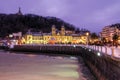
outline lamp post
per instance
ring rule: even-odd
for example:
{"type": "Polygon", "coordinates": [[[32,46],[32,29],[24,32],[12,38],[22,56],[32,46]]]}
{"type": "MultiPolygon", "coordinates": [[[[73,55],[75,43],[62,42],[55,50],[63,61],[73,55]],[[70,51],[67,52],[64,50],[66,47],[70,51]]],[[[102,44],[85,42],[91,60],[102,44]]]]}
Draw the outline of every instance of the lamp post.
{"type": "Polygon", "coordinates": [[[86,34],[87,38],[86,43],[87,47],[88,45],[89,39],[88,41],[89,36],[89,32],[87,32],[86,34]]]}

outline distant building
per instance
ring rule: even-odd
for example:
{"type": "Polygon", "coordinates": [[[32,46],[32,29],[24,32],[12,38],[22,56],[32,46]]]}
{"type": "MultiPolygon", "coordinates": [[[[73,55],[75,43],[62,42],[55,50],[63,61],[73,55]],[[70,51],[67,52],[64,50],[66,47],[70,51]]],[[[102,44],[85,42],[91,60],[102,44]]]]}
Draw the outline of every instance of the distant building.
{"type": "Polygon", "coordinates": [[[21,11],[21,10],[20,6],[19,9],[17,13],[15,14],[19,15],[23,15],[21,11]]]}
{"type": "Polygon", "coordinates": [[[22,36],[22,32],[19,32],[10,34],[9,35],[8,37],[9,39],[8,38],[6,42],[10,44],[21,44],[22,42],[21,43],[22,36]]]}
{"type": "Polygon", "coordinates": [[[11,34],[15,37],[17,37],[21,38],[22,36],[22,32],[16,32],[18,33],[13,33],[11,34]]]}
{"type": "Polygon", "coordinates": [[[117,27],[105,26],[102,30],[101,34],[101,38],[105,38],[107,42],[110,41],[114,41],[112,39],[115,33],[116,34],[119,36],[120,36],[120,31],[117,27]]]}
{"type": "Polygon", "coordinates": [[[85,35],[83,36],[80,34],[75,34],[74,31],[69,31],[67,34],[65,28],[66,27],[62,26],[60,31],[57,30],[54,24],[51,29],[51,33],[46,33],[36,32],[32,32],[28,31],[24,36],[24,38],[25,42],[23,43],[28,44],[77,44],[81,43],[86,44],[87,41],[85,40],[87,40],[85,35]]]}
{"type": "Polygon", "coordinates": [[[75,34],[75,31],[65,30],[65,33],[71,35],[71,34],[75,34]]]}

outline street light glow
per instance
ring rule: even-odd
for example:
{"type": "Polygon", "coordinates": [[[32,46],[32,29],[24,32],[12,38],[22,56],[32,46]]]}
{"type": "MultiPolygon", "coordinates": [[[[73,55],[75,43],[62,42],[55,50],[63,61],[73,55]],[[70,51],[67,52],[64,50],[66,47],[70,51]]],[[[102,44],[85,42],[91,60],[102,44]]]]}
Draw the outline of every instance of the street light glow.
{"type": "Polygon", "coordinates": [[[97,56],[101,56],[101,53],[99,52],[98,51],[97,56]]]}
{"type": "Polygon", "coordinates": [[[13,36],[14,35],[10,34],[9,37],[12,38],[13,36]]]}
{"type": "Polygon", "coordinates": [[[77,45],[73,45],[74,49],[76,46],[77,45]]]}
{"type": "Polygon", "coordinates": [[[89,34],[87,31],[86,35],[88,36],[89,34]]]}
{"type": "Polygon", "coordinates": [[[91,51],[91,49],[88,50],[91,51]]]}

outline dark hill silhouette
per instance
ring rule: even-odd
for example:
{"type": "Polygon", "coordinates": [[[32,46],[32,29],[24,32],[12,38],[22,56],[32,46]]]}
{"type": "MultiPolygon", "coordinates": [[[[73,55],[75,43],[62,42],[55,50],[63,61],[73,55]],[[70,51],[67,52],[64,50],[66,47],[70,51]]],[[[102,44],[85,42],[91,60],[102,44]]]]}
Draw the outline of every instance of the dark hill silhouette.
{"type": "Polygon", "coordinates": [[[13,14],[0,14],[0,37],[4,37],[8,35],[9,34],[13,33],[14,32],[19,32],[19,31],[23,32],[24,35],[28,30],[29,29],[34,29],[34,31],[40,31],[47,32],[51,32],[51,27],[52,25],[56,25],[56,28],[59,29],[60,29],[63,24],[67,30],[74,30],[78,32],[80,32],[80,30],[73,25],[70,24],[58,18],[54,17],[49,17],[51,16],[45,17],[32,14],[21,15],[13,14]]]}

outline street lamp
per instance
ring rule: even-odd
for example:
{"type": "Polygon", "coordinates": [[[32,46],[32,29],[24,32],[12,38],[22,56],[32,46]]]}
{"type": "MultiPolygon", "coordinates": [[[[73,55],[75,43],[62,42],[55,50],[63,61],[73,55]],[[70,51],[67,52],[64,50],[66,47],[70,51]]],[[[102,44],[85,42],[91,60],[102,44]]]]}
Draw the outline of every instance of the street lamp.
{"type": "Polygon", "coordinates": [[[97,56],[101,56],[101,53],[99,52],[98,51],[97,56]]]}
{"type": "Polygon", "coordinates": [[[12,38],[14,36],[11,34],[10,33],[9,38],[12,38]]]}
{"type": "Polygon", "coordinates": [[[89,32],[86,33],[87,38],[86,43],[88,47],[88,42],[89,32]]]}

